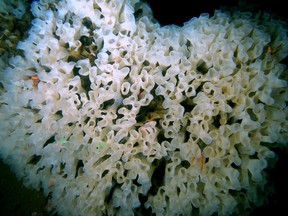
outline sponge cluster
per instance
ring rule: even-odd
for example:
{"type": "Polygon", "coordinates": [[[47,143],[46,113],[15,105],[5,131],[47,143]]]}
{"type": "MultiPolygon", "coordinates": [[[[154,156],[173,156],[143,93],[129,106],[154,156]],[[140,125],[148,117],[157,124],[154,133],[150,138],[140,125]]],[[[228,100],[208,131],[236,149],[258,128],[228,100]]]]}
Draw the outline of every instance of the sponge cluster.
{"type": "Polygon", "coordinates": [[[23,54],[15,56],[9,60],[9,66],[0,72],[0,83],[4,87],[0,94],[0,156],[26,184],[38,190],[43,189],[45,195],[49,195],[51,204],[49,211],[64,215],[162,215],[226,215],[247,213],[251,208],[263,204],[268,193],[266,170],[277,158],[271,147],[287,148],[288,128],[288,110],[287,67],[279,62],[288,55],[287,24],[264,13],[228,12],[215,11],[214,15],[203,14],[198,18],[193,18],[182,27],[172,25],[162,27],[154,20],[149,6],[137,0],[72,0],[60,1],[44,0],[31,3],[31,10],[34,16],[28,38],[18,43],[17,49],[22,50],[23,54]]]}

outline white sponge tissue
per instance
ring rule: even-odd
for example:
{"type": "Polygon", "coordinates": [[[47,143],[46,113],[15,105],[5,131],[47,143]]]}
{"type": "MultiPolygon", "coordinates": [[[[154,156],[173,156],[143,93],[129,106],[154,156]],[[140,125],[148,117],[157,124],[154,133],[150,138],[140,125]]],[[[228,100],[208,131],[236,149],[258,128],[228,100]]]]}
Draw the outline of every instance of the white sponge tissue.
{"type": "MultiPolygon", "coordinates": [[[[204,14],[185,23],[183,27],[172,25],[162,27],[154,20],[150,7],[139,0],[71,0],[61,1],[45,0],[32,2],[31,9],[34,16],[28,38],[18,43],[17,48],[23,52],[11,58],[7,67],[0,71],[1,84],[0,99],[0,156],[23,181],[25,185],[42,191],[50,198],[48,212],[63,215],[207,215],[215,213],[219,215],[243,214],[264,203],[269,192],[267,188],[267,170],[277,158],[271,147],[287,148],[288,130],[288,108],[287,67],[280,62],[288,55],[287,23],[277,20],[265,13],[227,12],[216,10],[213,16],[204,14]]],[[[22,11],[20,6],[15,12],[16,16],[22,11]]]]}

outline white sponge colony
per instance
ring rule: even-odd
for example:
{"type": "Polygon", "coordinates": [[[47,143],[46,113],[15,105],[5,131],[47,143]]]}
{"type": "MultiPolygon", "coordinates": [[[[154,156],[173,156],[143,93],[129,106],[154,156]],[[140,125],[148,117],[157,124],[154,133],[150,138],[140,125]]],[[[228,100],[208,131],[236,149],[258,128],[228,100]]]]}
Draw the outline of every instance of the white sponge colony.
{"type": "Polygon", "coordinates": [[[218,11],[211,17],[205,14],[191,20],[182,27],[170,26],[162,27],[154,21],[148,6],[136,0],[93,1],[87,0],[48,1],[32,2],[32,11],[35,17],[28,38],[17,45],[25,53],[11,58],[8,66],[1,74],[3,89],[0,96],[0,136],[1,140],[0,155],[28,185],[38,189],[43,188],[45,195],[51,194],[51,211],[56,211],[61,215],[149,215],[153,213],[157,215],[210,215],[214,213],[221,215],[240,214],[264,202],[267,193],[265,171],[275,156],[270,146],[287,147],[288,129],[288,111],[287,68],[279,62],[287,56],[288,46],[285,23],[273,19],[266,14],[235,13],[231,14],[218,11]]]}

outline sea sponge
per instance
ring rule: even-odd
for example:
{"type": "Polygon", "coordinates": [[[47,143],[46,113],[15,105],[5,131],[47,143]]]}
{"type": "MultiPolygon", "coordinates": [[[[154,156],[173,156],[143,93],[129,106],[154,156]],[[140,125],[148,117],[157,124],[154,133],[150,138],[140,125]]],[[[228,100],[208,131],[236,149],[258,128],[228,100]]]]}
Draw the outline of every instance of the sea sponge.
{"type": "Polygon", "coordinates": [[[269,191],[265,186],[267,182],[265,170],[276,158],[271,146],[287,148],[288,128],[288,112],[287,67],[280,61],[288,55],[287,24],[264,13],[228,12],[218,11],[212,16],[204,14],[185,23],[183,27],[171,26],[162,27],[154,21],[150,8],[139,0],[91,1],[72,0],[60,1],[46,0],[32,3],[31,10],[34,16],[28,38],[18,43],[17,49],[23,50],[23,55],[16,55],[9,60],[9,66],[1,71],[0,120],[0,157],[10,165],[25,185],[38,189],[42,188],[45,195],[51,195],[51,212],[63,215],[132,215],[136,214],[177,215],[210,215],[214,213],[225,215],[246,213],[253,207],[263,204],[269,191]]]}

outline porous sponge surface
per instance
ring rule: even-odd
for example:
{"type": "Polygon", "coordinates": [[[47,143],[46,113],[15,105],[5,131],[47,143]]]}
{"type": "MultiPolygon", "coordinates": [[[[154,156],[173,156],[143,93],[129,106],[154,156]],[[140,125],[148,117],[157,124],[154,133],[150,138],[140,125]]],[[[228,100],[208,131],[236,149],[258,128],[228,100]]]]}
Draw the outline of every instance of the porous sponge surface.
{"type": "Polygon", "coordinates": [[[11,58],[8,67],[0,73],[1,82],[0,103],[0,157],[10,165],[26,185],[42,190],[51,197],[50,211],[63,215],[136,215],[154,213],[158,215],[226,215],[245,213],[251,208],[263,203],[268,192],[265,186],[267,182],[265,169],[275,160],[275,153],[271,150],[272,146],[287,148],[288,112],[287,67],[279,62],[288,55],[287,24],[264,14],[255,14],[239,12],[229,13],[218,11],[211,17],[206,14],[193,18],[182,27],[172,26],[161,27],[153,18],[150,8],[138,0],[92,1],[71,0],[63,1],[47,1],[32,2],[31,9],[34,16],[28,38],[18,43],[17,49],[23,50],[23,54],[11,58]]]}

